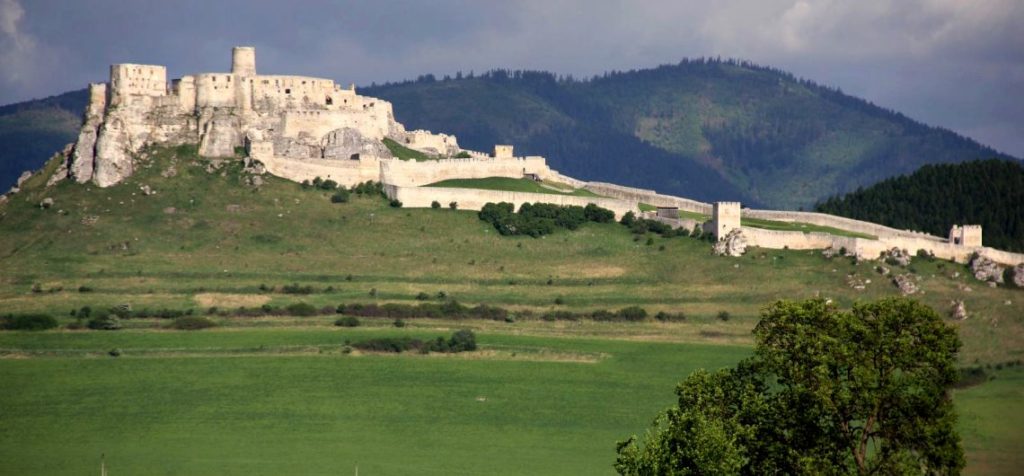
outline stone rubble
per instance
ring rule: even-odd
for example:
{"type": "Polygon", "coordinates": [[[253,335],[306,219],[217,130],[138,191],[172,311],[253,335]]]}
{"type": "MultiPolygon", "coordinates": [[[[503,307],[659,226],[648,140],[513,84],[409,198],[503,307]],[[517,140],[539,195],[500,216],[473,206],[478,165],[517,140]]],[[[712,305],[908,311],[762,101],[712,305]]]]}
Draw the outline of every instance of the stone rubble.
{"type": "Polygon", "coordinates": [[[741,229],[734,229],[713,245],[712,253],[718,256],[730,256],[734,257],[741,256],[745,253],[747,246],[747,241],[743,234],[741,229]]]}
{"type": "Polygon", "coordinates": [[[968,314],[963,300],[955,300],[951,302],[951,309],[950,314],[952,319],[960,321],[964,320],[968,318],[968,314]]]}
{"type": "Polygon", "coordinates": [[[1004,268],[986,257],[976,256],[970,263],[970,268],[975,278],[981,281],[991,282],[990,286],[1003,283],[1004,268]]]}
{"type": "Polygon", "coordinates": [[[903,295],[910,295],[918,293],[920,290],[916,282],[914,275],[910,274],[902,274],[900,275],[895,275],[892,279],[893,282],[903,295]]]}

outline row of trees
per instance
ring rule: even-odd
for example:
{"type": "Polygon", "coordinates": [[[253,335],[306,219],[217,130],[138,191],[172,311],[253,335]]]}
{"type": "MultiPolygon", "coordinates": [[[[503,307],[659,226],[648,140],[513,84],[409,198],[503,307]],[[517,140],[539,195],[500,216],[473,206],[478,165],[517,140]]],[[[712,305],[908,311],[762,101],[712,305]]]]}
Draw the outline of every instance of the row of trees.
{"type": "Polygon", "coordinates": [[[586,222],[607,223],[614,220],[614,212],[590,203],[586,207],[574,206],[564,206],[542,203],[525,203],[521,205],[519,211],[515,211],[513,204],[504,202],[498,203],[486,203],[478,214],[480,219],[491,224],[501,235],[527,235],[533,237],[537,237],[553,233],[558,228],[574,230],[586,222]]]}

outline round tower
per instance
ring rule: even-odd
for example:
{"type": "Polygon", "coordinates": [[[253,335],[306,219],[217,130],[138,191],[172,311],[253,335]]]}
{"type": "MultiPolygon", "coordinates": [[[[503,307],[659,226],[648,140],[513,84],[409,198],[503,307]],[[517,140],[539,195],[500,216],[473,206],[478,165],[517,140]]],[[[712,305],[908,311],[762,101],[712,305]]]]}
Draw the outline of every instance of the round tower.
{"type": "Polygon", "coordinates": [[[256,76],[255,59],[255,47],[238,46],[232,49],[232,74],[240,76],[256,76]]]}

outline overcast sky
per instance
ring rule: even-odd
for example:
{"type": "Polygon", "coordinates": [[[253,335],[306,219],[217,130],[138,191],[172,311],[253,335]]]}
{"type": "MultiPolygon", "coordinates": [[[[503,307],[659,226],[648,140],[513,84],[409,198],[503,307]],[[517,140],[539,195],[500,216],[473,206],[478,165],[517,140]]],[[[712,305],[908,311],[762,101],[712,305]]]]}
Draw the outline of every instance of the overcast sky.
{"type": "Polygon", "coordinates": [[[672,63],[684,57],[717,56],[739,58],[782,69],[899,111],[930,124],[950,128],[1017,157],[1024,155],[1024,0],[729,0],[699,1],[507,0],[359,1],[293,0],[0,0],[0,105],[85,87],[89,81],[106,81],[110,63],[127,62],[167,65],[172,77],[195,72],[229,70],[231,45],[256,45],[258,72],[314,75],[360,85],[413,78],[424,73],[444,74],[501,68],[546,70],[579,76],[672,63]]]}

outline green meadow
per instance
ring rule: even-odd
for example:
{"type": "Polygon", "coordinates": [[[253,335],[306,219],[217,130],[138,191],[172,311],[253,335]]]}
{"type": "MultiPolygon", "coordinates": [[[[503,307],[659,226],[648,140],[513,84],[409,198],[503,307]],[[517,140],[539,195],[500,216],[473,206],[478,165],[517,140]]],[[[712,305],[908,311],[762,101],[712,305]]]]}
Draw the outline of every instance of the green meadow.
{"type": "MultiPolygon", "coordinates": [[[[841,306],[898,294],[897,288],[870,263],[823,257],[820,252],[752,249],[742,258],[713,257],[707,241],[685,237],[635,236],[619,224],[590,224],[537,239],[501,236],[471,211],[391,208],[381,197],[353,195],[348,203],[330,203],[331,193],[266,176],[261,187],[249,186],[239,163],[211,164],[186,147],[150,151],[129,180],[108,189],[65,183],[45,188],[53,162],[0,209],[0,314],[42,312],[59,318],[62,329],[35,333],[0,331],[0,465],[9,474],[77,474],[97,470],[103,453],[112,474],[351,474],[357,465],[361,474],[610,474],[615,442],[644,429],[657,412],[673,402],[673,385],[694,369],[730,366],[750,352],[750,333],[764,304],[777,299],[830,298],[841,306]],[[365,319],[361,328],[334,328],[334,316],[245,318],[220,315],[222,310],[307,303],[319,308],[347,303],[420,303],[441,293],[464,304],[501,306],[519,314],[513,321],[414,319],[398,330],[386,319],[365,319]],[[119,307],[192,310],[221,324],[215,329],[191,332],[168,330],[166,319],[128,319],[120,331],[67,331],[71,309],[119,307]],[[385,355],[345,353],[345,341],[370,336],[438,337],[465,326],[477,332],[480,351],[453,355],[385,355]],[[629,306],[686,315],[682,322],[543,321],[529,312],[616,310],[629,306]],[[310,288],[308,295],[283,292],[287,284],[310,288]],[[46,196],[55,199],[50,209],[38,206],[46,196]]],[[[917,259],[905,270],[920,276],[921,300],[945,315],[953,299],[964,299],[971,318],[955,323],[963,340],[962,365],[992,367],[993,380],[955,393],[970,473],[1007,474],[1024,463],[1017,453],[1024,381],[1020,367],[994,369],[1022,357],[1024,349],[1024,291],[985,286],[958,264],[917,259]]]]}

